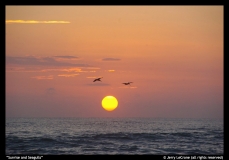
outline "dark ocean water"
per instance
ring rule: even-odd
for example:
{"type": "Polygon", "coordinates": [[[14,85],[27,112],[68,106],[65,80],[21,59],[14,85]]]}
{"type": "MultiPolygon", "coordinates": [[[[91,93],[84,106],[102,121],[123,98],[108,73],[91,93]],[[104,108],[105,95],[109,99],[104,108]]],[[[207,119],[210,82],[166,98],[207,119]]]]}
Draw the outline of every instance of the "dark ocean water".
{"type": "Polygon", "coordinates": [[[133,155],[141,155],[145,154],[149,155],[224,155],[224,138],[223,119],[173,119],[151,118],[6,118],[6,155],[80,155],[78,154],[89,155],[108,154],[114,155],[118,154],[133,155]]]}

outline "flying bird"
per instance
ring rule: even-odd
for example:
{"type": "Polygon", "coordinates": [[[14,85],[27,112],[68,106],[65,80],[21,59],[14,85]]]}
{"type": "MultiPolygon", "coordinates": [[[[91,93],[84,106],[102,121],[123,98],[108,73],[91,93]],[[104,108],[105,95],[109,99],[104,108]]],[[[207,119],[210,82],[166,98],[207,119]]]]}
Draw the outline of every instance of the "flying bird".
{"type": "Polygon", "coordinates": [[[104,78],[102,77],[95,79],[93,82],[97,81],[101,81],[101,78],[104,78]]]}
{"type": "Polygon", "coordinates": [[[131,85],[129,84],[134,82],[128,82],[126,83],[121,83],[125,85],[131,85]]]}

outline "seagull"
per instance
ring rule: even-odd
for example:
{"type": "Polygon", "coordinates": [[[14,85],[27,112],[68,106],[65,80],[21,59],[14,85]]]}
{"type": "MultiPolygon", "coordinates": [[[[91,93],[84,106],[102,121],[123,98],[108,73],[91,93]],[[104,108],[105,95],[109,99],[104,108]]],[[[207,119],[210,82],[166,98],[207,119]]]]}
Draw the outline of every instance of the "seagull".
{"type": "Polygon", "coordinates": [[[121,83],[125,85],[131,85],[129,84],[134,82],[128,82],[126,83],[121,83]]]}
{"type": "Polygon", "coordinates": [[[102,77],[95,79],[93,82],[97,81],[101,81],[101,78],[104,78],[102,77]]]}

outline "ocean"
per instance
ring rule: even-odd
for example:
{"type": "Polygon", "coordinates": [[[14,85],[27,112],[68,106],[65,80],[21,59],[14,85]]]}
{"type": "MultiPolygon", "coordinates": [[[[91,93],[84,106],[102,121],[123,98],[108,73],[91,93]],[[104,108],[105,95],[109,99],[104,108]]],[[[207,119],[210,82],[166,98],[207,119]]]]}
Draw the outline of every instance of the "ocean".
{"type": "Polygon", "coordinates": [[[224,136],[223,119],[196,119],[156,118],[6,118],[5,135],[5,139],[6,143],[5,150],[6,155],[224,155],[224,136]]]}

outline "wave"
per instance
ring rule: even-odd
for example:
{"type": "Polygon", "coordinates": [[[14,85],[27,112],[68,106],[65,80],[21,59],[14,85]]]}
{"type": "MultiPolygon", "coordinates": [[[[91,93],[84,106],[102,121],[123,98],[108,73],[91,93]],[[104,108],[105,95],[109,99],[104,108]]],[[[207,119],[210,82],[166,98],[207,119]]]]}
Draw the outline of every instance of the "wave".
{"type": "Polygon", "coordinates": [[[169,122],[171,125],[163,125],[169,121],[159,121],[158,124],[154,121],[137,120],[127,121],[119,121],[99,120],[96,121],[92,120],[74,120],[69,121],[68,118],[63,125],[57,125],[61,123],[53,121],[49,125],[48,121],[34,121],[35,126],[28,123],[22,123],[19,125],[15,125],[15,123],[8,123],[6,130],[6,154],[31,154],[44,155],[49,154],[53,155],[58,154],[115,154],[153,154],[160,155],[160,154],[167,155],[174,154],[178,155],[193,154],[208,154],[212,155],[219,154],[223,154],[224,143],[223,132],[221,125],[211,123],[207,125],[207,121],[202,122],[196,121],[192,122],[197,125],[189,126],[190,122],[179,125],[175,122],[169,122]],[[135,122],[141,127],[136,127],[135,122]]]}
{"type": "MultiPolygon", "coordinates": [[[[111,133],[97,134],[93,133],[89,134],[73,135],[61,134],[57,136],[45,135],[38,137],[21,137],[10,135],[6,136],[6,146],[14,145],[15,146],[25,146],[29,145],[28,148],[32,144],[36,146],[50,147],[52,145],[60,146],[62,147],[68,145],[72,147],[78,147],[90,144],[95,145],[117,145],[122,148],[124,146],[121,144],[129,144],[138,145],[142,146],[146,144],[154,145],[160,143],[165,144],[169,143],[173,144],[179,142],[184,143],[189,145],[195,143],[198,145],[203,143],[207,143],[209,141],[208,136],[198,133],[176,132],[178,133],[111,133]]],[[[222,138],[222,135],[218,134],[212,137],[211,140],[218,139],[222,138]]],[[[135,146],[135,147],[132,146],[127,149],[133,150],[139,147],[135,146]]]]}

